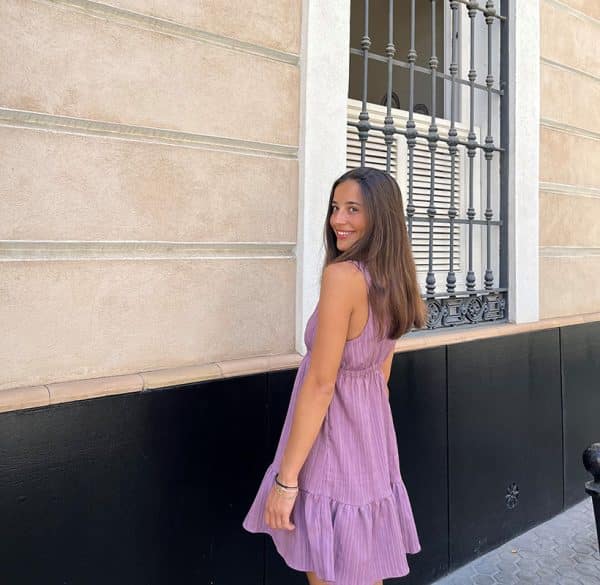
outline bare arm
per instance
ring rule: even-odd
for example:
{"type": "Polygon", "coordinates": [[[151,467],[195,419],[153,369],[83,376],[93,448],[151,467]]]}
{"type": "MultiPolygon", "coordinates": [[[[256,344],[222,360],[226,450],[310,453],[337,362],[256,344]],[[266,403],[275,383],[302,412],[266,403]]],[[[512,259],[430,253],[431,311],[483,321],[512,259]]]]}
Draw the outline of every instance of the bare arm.
{"type": "Polygon", "coordinates": [[[299,473],[312,447],[322,425],[330,403],[334,396],[335,384],[346,339],[356,291],[356,278],[362,278],[351,265],[344,263],[330,264],[325,270],[323,275],[319,300],[318,324],[312,349],[311,362],[297,398],[289,437],[284,452],[279,471],[279,478],[285,485],[296,485],[299,473]]]}
{"type": "Polygon", "coordinates": [[[382,371],[384,378],[386,382],[386,389],[389,400],[389,388],[387,385],[389,382],[394,352],[393,348],[382,364],[382,371]]]}

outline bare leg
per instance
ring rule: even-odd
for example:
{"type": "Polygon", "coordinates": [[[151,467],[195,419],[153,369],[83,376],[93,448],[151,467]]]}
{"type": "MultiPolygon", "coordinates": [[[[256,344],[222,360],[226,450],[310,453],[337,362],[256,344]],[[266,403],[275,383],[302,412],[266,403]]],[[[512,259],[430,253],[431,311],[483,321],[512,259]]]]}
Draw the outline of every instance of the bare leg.
{"type": "Polygon", "coordinates": [[[318,578],[314,572],[306,572],[309,584],[310,585],[328,585],[328,583],[318,578]]]}
{"type": "MultiPolygon", "coordinates": [[[[327,582],[323,581],[318,578],[314,572],[306,572],[309,583],[309,585],[328,585],[327,582]]],[[[383,581],[379,581],[374,584],[375,585],[383,585],[383,581]]]]}

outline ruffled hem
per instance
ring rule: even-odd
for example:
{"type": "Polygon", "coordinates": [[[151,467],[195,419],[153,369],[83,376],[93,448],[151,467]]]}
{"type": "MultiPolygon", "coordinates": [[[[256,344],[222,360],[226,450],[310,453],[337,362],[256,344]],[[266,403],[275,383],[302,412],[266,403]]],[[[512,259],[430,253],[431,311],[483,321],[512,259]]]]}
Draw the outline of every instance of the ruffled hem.
{"type": "Polygon", "coordinates": [[[266,472],[255,499],[242,525],[248,531],[254,533],[268,533],[272,538],[276,548],[288,566],[296,570],[314,572],[320,579],[340,585],[372,585],[378,580],[404,576],[410,572],[405,555],[418,553],[421,549],[406,488],[402,480],[391,483],[391,494],[380,499],[361,506],[346,504],[323,495],[316,494],[300,489],[291,516],[295,530],[272,529],[264,523],[264,506],[274,480],[275,471],[272,463],[266,472]]]}

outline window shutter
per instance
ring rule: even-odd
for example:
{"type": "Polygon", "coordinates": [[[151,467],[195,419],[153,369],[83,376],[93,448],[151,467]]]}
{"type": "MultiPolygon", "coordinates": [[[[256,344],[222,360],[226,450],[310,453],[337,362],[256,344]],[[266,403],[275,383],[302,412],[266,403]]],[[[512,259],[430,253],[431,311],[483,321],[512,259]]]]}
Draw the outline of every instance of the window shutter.
{"type": "MultiPolygon", "coordinates": [[[[430,197],[430,153],[426,141],[419,139],[414,150],[413,179],[413,201],[418,215],[426,215],[430,197]]],[[[435,185],[434,198],[437,218],[448,218],[447,212],[450,206],[451,190],[451,158],[447,145],[439,141],[435,156],[435,185]]],[[[397,134],[392,146],[391,161],[391,173],[401,186],[405,214],[408,201],[408,181],[409,169],[408,150],[405,136],[397,134]]],[[[449,269],[450,249],[450,223],[437,223],[433,224],[433,270],[444,280],[449,269]]],[[[429,252],[429,222],[413,221],[412,238],[412,248],[418,272],[422,274],[428,272],[429,252]]],[[[366,145],[365,166],[386,170],[386,145],[381,131],[370,131],[366,145]]],[[[348,125],[347,134],[347,151],[346,164],[348,169],[360,167],[360,144],[357,127],[348,125]]],[[[461,167],[461,154],[460,149],[454,160],[455,178],[454,204],[460,214],[463,193],[463,185],[461,167]]],[[[462,254],[460,228],[456,223],[454,229],[453,269],[457,274],[457,280],[461,280],[462,266],[462,254]]],[[[370,122],[377,126],[383,126],[386,108],[373,104],[369,104],[370,122]]],[[[356,122],[360,108],[360,103],[349,99],[348,120],[356,122]]],[[[407,111],[393,110],[396,127],[405,128],[407,111]]],[[[415,116],[418,131],[424,133],[428,132],[428,118],[421,116],[415,116]]],[[[449,126],[445,120],[438,120],[439,133],[447,133],[449,126]]],[[[459,128],[459,136],[463,139],[462,133],[459,128]]]]}
{"type": "MultiPolygon", "coordinates": [[[[430,169],[431,155],[426,144],[422,141],[418,141],[414,151],[413,180],[413,201],[418,215],[426,215],[430,200],[430,169]]],[[[437,218],[447,218],[451,200],[451,158],[447,146],[438,143],[438,147],[435,154],[435,182],[434,199],[437,218]]],[[[434,223],[433,244],[433,271],[445,272],[449,271],[450,247],[450,223],[434,223]]],[[[413,222],[412,246],[418,272],[427,272],[428,268],[429,248],[429,223],[413,222]]],[[[461,194],[460,153],[456,153],[454,162],[455,174],[454,206],[460,210],[461,194]]],[[[458,226],[454,225],[453,270],[461,273],[460,236],[458,226]]],[[[408,154],[402,163],[406,168],[408,178],[408,154]]],[[[403,196],[406,205],[408,198],[407,189],[403,196]]],[[[402,135],[398,139],[405,140],[402,135]]]]}

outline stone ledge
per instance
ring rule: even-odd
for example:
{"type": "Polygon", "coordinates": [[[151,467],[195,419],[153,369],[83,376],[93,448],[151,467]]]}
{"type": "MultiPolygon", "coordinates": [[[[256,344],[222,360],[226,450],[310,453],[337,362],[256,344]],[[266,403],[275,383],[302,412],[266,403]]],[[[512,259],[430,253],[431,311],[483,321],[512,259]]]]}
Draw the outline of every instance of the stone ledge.
{"type": "MultiPolygon", "coordinates": [[[[190,366],[148,371],[131,374],[26,387],[0,390],[0,412],[13,411],[111,395],[139,392],[218,379],[224,379],[281,370],[293,369],[299,366],[303,356],[295,353],[244,358],[190,366]]],[[[546,319],[530,323],[516,324],[508,323],[475,327],[471,329],[451,331],[423,331],[407,334],[396,343],[395,353],[412,351],[490,338],[600,321],[600,312],[571,316],[546,319]]]]}
{"type": "Polygon", "coordinates": [[[143,389],[143,378],[138,374],[131,374],[90,379],[48,384],[47,386],[50,396],[50,404],[55,404],[111,395],[138,392],[143,389]]]}
{"type": "Polygon", "coordinates": [[[5,412],[50,405],[50,394],[47,386],[32,386],[30,387],[25,387],[9,389],[0,391],[0,412],[5,412]]]}
{"type": "Polygon", "coordinates": [[[480,325],[472,328],[451,330],[421,331],[410,333],[403,337],[396,343],[395,352],[413,351],[443,345],[447,345],[509,335],[513,335],[535,331],[600,321],[600,312],[570,316],[549,318],[529,323],[508,323],[484,325],[480,325]]]}

